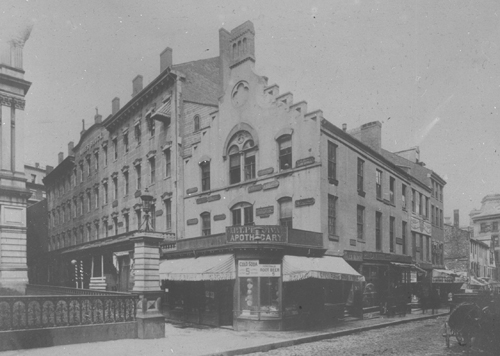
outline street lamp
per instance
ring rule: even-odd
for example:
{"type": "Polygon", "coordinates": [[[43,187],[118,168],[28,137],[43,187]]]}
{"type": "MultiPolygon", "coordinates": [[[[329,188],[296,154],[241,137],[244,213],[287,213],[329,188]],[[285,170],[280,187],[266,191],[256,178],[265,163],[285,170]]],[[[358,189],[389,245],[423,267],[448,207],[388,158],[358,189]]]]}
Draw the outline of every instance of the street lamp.
{"type": "Polygon", "coordinates": [[[74,259],[70,261],[72,262],[71,263],[74,267],[74,272],[76,287],[77,288],[79,287],[78,278],[78,261],[74,259]]]}
{"type": "Polygon", "coordinates": [[[153,196],[148,194],[149,193],[147,188],[145,188],[144,193],[140,196],[142,203],[142,208],[145,214],[144,217],[146,226],[144,231],[149,232],[147,231],[152,231],[152,229],[149,224],[149,213],[151,209],[151,205],[153,200],[153,196]]]}

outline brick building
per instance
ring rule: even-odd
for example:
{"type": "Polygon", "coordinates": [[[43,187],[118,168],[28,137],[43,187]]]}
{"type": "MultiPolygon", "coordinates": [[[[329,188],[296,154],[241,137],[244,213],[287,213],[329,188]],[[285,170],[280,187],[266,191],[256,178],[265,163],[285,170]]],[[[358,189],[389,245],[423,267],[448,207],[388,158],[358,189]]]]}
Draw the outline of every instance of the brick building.
{"type": "Polygon", "coordinates": [[[67,157],[60,153],[58,166],[46,176],[49,224],[49,251],[45,256],[52,282],[74,283],[71,261],[75,261],[85,272],[85,286],[90,287],[99,279],[109,289],[130,290],[134,257],[131,251],[131,237],[142,225],[140,197],[146,189],[154,197],[153,228],[164,235],[160,276],[169,295],[165,308],[169,318],[220,325],[233,324],[236,329],[284,329],[296,326],[303,304],[313,316],[329,315],[344,306],[351,287],[365,277],[364,306],[378,305],[393,293],[410,293],[417,286],[429,286],[432,268],[443,266],[442,248],[443,238],[442,211],[444,181],[420,161],[417,148],[392,154],[381,147],[383,125],[376,121],[348,131],[347,127],[339,128],[326,119],[320,110],[309,111],[306,101],[294,101],[292,92],[281,94],[278,85],[255,73],[255,34],[252,22],[247,22],[230,31],[219,30],[219,57],[178,64],[172,64],[172,50],[168,48],[160,56],[160,75],[143,89],[141,76],[133,80],[133,98],[120,109],[118,97],[113,100],[111,113],[104,121],[98,113],[91,128],[83,129],[78,144],[69,143],[67,157]]]}

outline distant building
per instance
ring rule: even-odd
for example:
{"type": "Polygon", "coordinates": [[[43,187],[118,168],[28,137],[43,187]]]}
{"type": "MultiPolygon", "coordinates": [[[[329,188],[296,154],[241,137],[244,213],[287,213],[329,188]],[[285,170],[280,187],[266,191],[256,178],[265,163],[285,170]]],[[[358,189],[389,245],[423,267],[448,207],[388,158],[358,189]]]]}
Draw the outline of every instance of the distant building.
{"type": "Polygon", "coordinates": [[[487,245],[490,249],[488,263],[485,269],[494,271],[493,276],[495,280],[499,280],[500,275],[498,261],[500,261],[500,233],[499,229],[500,217],[500,194],[494,194],[490,195],[486,195],[481,202],[481,208],[472,210],[469,214],[473,231],[473,235],[475,239],[487,245]]]}
{"type": "Polygon", "coordinates": [[[28,200],[28,207],[46,198],[46,194],[45,187],[43,183],[43,179],[46,174],[46,167],[42,167],[38,162],[33,165],[29,164],[24,165],[26,180],[26,185],[27,189],[32,193],[28,200]]]}
{"type": "Polygon", "coordinates": [[[23,293],[27,282],[26,245],[26,211],[27,203],[30,193],[26,186],[26,180],[24,170],[24,119],[25,97],[32,83],[24,80],[23,59],[23,51],[24,43],[28,39],[31,29],[26,29],[17,39],[2,38],[0,42],[0,173],[0,293],[23,293]]]}

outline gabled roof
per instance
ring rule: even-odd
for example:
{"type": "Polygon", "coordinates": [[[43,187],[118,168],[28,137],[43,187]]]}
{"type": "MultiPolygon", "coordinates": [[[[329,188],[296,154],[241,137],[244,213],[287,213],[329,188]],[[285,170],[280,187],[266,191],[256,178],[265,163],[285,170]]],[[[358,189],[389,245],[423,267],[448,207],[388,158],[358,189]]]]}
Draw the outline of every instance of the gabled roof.
{"type": "Polygon", "coordinates": [[[430,177],[433,171],[417,163],[411,161],[394,153],[388,151],[382,148],[381,153],[386,159],[392,162],[396,165],[400,167],[404,167],[407,171],[410,176],[423,185],[429,189],[433,186],[432,185],[430,177]]]}
{"type": "Polygon", "coordinates": [[[183,87],[183,99],[187,101],[218,106],[218,99],[222,91],[222,84],[220,81],[220,57],[215,57],[213,58],[205,59],[173,65],[173,69],[183,73],[186,77],[183,87]]]}

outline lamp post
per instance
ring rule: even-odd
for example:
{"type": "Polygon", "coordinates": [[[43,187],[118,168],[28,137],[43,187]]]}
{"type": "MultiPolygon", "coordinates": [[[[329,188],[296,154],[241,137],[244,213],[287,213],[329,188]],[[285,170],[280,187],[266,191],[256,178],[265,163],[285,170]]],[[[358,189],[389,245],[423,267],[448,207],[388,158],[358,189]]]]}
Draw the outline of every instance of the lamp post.
{"type": "Polygon", "coordinates": [[[153,196],[149,194],[148,189],[146,188],[143,193],[140,197],[142,202],[142,208],[144,212],[144,217],[146,226],[144,231],[148,232],[154,230],[150,227],[149,222],[149,214],[151,207],[152,202],[153,200],[153,196]]]}
{"type": "Polygon", "coordinates": [[[79,288],[78,275],[78,261],[74,259],[70,261],[72,262],[71,263],[74,267],[74,273],[76,286],[77,290],[79,288]]]}

